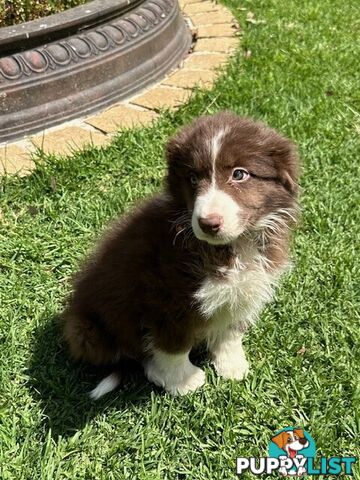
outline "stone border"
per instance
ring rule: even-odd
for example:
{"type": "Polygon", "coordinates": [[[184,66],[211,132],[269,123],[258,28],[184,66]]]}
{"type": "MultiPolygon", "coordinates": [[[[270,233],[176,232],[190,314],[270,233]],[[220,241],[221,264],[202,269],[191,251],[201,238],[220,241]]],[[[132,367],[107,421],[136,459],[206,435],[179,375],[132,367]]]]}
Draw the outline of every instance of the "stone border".
{"type": "Polygon", "coordinates": [[[126,101],[122,101],[95,115],[75,120],[19,141],[0,146],[0,174],[7,173],[27,174],[36,166],[30,157],[39,147],[47,154],[68,155],[88,145],[101,146],[107,144],[119,129],[149,124],[159,116],[159,111],[165,108],[175,109],[188,100],[194,87],[211,88],[218,75],[217,69],[226,63],[238,44],[237,34],[239,27],[232,15],[225,7],[209,0],[179,0],[180,7],[196,39],[193,50],[183,62],[180,68],[166,76],[163,80],[126,101]]]}

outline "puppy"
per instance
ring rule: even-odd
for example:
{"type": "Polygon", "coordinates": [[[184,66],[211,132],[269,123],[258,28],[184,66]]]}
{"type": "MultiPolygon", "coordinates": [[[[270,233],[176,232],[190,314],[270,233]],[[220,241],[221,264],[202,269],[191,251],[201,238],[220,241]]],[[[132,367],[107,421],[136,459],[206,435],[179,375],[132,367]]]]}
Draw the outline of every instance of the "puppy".
{"type": "MultiPolygon", "coordinates": [[[[248,364],[242,346],[242,334],[256,319],[264,303],[271,299],[273,289],[288,262],[289,232],[296,219],[298,164],[297,154],[292,143],[264,124],[225,111],[216,115],[201,117],[177,133],[166,145],[167,171],[165,191],[151,198],[116,223],[108,232],[76,278],[73,292],[64,315],[64,334],[74,358],[96,365],[116,365],[124,358],[134,359],[141,363],[149,380],[174,395],[184,395],[197,389],[205,383],[205,372],[190,362],[188,353],[197,344],[205,341],[217,373],[225,378],[241,380],[248,374],[248,364]]],[[[115,373],[102,381],[92,394],[95,399],[116,387],[120,377],[115,373]]]]}

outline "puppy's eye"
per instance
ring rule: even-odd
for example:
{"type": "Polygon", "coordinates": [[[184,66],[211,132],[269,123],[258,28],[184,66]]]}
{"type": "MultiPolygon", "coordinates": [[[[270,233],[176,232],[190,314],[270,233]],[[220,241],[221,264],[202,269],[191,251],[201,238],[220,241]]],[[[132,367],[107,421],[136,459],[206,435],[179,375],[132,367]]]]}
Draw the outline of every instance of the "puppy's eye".
{"type": "Polygon", "coordinates": [[[238,182],[242,182],[248,179],[250,175],[249,174],[247,171],[241,168],[236,168],[235,170],[234,168],[232,175],[232,179],[238,182]]]}
{"type": "Polygon", "coordinates": [[[198,182],[198,178],[196,174],[195,173],[191,173],[189,177],[190,178],[190,182],[193,187],[197,186],[198,182]]]}

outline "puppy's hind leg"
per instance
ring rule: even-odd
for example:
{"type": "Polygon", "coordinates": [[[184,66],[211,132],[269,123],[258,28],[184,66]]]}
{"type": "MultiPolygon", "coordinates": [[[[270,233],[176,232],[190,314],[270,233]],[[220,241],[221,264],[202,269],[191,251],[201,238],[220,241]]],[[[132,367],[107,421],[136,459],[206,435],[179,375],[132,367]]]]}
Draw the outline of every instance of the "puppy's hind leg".
{"type": "Polygon", "coordinates": [[[84,361],[96,366],[109,365],[114,364],[118,359],[118,347],[114,339],[113,333],[109,331],[100,316],[92,312],[75,311],[69,307],[62,315],[64,338],[70,350],[72,357],[76,360],[84,361]]]}

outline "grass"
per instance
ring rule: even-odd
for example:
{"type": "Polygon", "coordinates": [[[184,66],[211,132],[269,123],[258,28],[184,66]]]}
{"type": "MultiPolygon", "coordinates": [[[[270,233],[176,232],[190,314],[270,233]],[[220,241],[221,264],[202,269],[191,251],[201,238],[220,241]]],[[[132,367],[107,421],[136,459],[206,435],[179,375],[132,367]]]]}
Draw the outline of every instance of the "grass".
{"type": "Polygon", "coordinates": [[[63,11],[64,10],[86,3],[87,0],[10,0],[0,0],[0,27],[8,26],[32,20],[63,11]]]}
{"type": "MultiPolygon", "coordinates": [[[[331,456],[359,455],[360,424],[359,251],[360,198],[358,177],[359,129],[358,57],[359,4],[354,0],[290,1],[280,0],[243,0],[239,9],[237,0],[223,2],[233,9],[243,27],[241,44],[235,57],[211,92],[197,92],[189,104],[176,113],[165,112],[154,127],[120,133],[109,147],[78,152],[72,159],[41,157],[37,171],[27,178],[4,178],[1,184],[0,351],[0,479],[56,479],[234,479],[236,456],[265,456],[272,432],[286,426],[302,424],[317,442],[318,455],[331,456]],[[264,120],[293,138],[298,144],[303,161],[302,194],[303,219],[295,237],[293,252],[295,267],[284,280],[273,303],[265,309],[257,326],[246,337],[245,344],[253,371],[244,383],[227,382],[216,378],[210,366],[206,365],[207,386],[193,395],[175,399],[153,387],[138,376],[128,382],[126,387],[94,404],[84,395],[98,380],[87,368],[73,365],[63,345],[54,319],[69,288],[69,277],[106,223],[140,198],[160,188],[164,167],[162,144],[178,126],[205,112],[213,112],[226,108],[264,120]],[[261,23],[246,22],[250,10],[261,23]]],[[[355,465],[355,478],[360,480],[360,467],[355,465]]]]}

